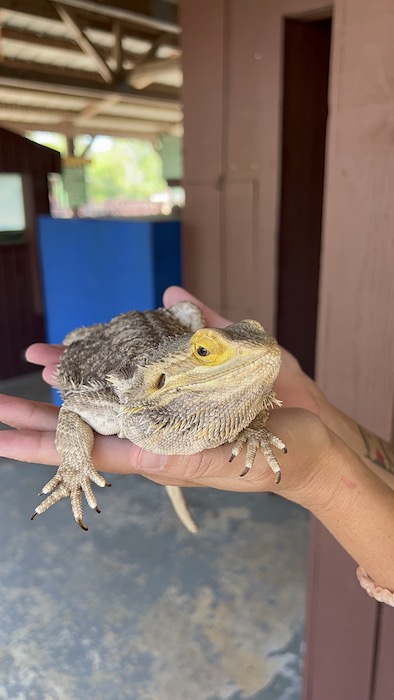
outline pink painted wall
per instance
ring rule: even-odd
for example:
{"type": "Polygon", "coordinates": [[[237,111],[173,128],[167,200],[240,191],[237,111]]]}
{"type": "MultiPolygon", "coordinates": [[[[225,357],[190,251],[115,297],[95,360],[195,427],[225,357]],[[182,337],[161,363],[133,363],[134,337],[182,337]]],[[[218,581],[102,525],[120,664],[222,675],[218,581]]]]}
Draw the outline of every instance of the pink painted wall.
{"type": "Polygon", "coordinates": [[[333,37],[330,100],[330,113],[328,133],[325,205],[318,344],[318,381],[333,401],[359,421],[388,439],[391,433],[394,390],[394,124],[394,4],[385,0],[342,0],[335,3],[335,29],[333,37]]]}
{"type": "MultiPolygon", "coordinates": [[[[393,118],[394,96],[394,5],[386,0],[336,0],[334,11],[326,169],[317,356],[317,380],[330,399],[358,421],[385,438],[390,438],[393,422],[394,374],[394,131],[393,118]]],[[[356,697],[360,700],[388,700],[393,694],[392,643],[394,636],[394,610],[365,598],[354,578],[355,565],[319,523],[313,522],[312,527],[306,669],[304,700],[356,697]]]]}
{"type": "MultiPolygon", "coordinates": [[[[320,289],[318,323],[317,379],[329,398],[360,422],[387,438],[393,427],[394,361],[394,8],[393,0],[245,0],[180,0],[184,55],[185,161],[186,210],[184,232],[185,284],[202,298],[234,319],[252,315],[270,328],[275,328],[280,190],[281,138],[282,23],[284,17],[309,19],[333,15],[320,289]]],[[[388,700],[394,686],[391,669],[394,610],[380,607],[360,591],[354,577],[354,564],[318,523],[314,523],[311,550],[305,700],[388,700]]]]}

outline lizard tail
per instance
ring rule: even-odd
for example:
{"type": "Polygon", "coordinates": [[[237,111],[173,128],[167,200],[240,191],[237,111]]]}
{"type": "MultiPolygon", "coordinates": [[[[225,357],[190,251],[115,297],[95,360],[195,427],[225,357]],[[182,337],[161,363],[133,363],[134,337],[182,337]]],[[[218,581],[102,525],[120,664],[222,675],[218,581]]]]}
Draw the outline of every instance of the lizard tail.
{"type": "Polygon", "coordinates": [[[166,491],[177,515],[183,525],[190,533],[195,534],[199,528],[192,516],[188,507],[181,488],[177,486],[165,486],[166,491]]]}

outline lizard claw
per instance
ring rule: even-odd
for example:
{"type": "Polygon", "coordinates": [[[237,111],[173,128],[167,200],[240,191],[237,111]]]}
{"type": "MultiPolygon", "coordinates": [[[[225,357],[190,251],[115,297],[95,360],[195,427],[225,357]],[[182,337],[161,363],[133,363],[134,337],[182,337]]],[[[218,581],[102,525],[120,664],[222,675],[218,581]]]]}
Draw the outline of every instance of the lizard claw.
{"type": "Polygon", "coordinates": [[[49,508],[63,498],[69,497],[71,501],[72,510],[75,520],[84,531],[89,530],[83,520],[82,494],[84,494],[90,507],[100,514],[96,498],[93,492],[90,480],[94,481],[98,485],[102,487],[111,487],[110,483],[97,473],[93,466],[83,469],[79,469],[72,464],[63,464],[58,470],[55,476],[44,486],[40,495],[45,495],[46,497],[37,507],[31,518],[33,520],[37,514],[42,514],[49,508]]]}
{"type": "Polygon", "coordinates": [[[280,449],[286,454],[288,450],[281,440],[256,421],[255,425],[251,424],[240,433],[236,441],[229,461],[231,462],[235,457],[239,455],[243,447],[246,445],[246,457],[244,469],[239,477],[245,477],[249,472],[254,462],[258,448],[262,451],[268,464],[275,475],[275,483],[279,484],[281,480],[281,468],[271,448],[271,444],[280,449]]]}
{"type": "Polygon", "coordinates": [[[240,475],[240,477],[243,477],[247,475],[251,468],[251,466],[245,466],[245,467],[243,471],[240,475]]]}
{"type": "MultiPolygon", "coordinates": [[[[276,476],[275,481],[275,483],[276,485],[280,483],[281,479],[281,471],[279,468],[279,471],[275,471],[276,476]]],[[[240,477],[242,477],[246,476],[249,472],[251,468],[251,466],[245,466],[245,467],[244,471],[240,474],[240,477]]],[[[287,453],[287,448],[286,451],[285,453],[287,453]]],[[[230,461],[232,461],[231,458],[230,461]]]]}

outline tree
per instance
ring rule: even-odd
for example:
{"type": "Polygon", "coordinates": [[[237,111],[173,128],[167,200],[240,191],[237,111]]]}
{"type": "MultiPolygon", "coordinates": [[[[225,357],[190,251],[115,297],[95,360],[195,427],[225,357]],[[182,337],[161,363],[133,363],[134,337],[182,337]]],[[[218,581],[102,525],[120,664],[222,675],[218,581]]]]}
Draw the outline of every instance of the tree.
{"type": "MultiPolygon", "coordinates": [[[[162,166],[160,157],[151,142],[133,139],[105,138],[105,145],[110,147],[102,149],[104,140],[98,136],[93,142],[87,156],[91,161],[86,170],[86,175],[89,201],[100,202],[113,199],[147,199],[152,194],[165,190],[167,185],[162,176],[162,166]]],[[[64,135],[39,132],[33,132],[30,137],[41,144],[54,148],[65,155],[65,139],[64,135]]],[[[87,144],[86,136],[78,136],[75,140],[75,152],[78,156],[84,149],[87,144]]]]}
{"type": "Polygon", "coordinates": [[[87,178],[89,198],[92,201],[104,201],[110,199],[146,199],[152,194],[166,188],[166,183],[161,174],[161,160],[151,143],[142,141],[121,139],[113,139],[111,148],[105,152],[93,152],[90,157],[92,161],[87,170],[87,178]]]}

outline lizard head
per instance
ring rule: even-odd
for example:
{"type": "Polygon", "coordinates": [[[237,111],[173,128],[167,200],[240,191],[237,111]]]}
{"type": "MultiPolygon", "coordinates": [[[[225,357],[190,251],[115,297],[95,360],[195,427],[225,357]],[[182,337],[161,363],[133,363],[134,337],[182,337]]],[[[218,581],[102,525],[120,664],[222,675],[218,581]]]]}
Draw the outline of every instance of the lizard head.
{"type": "Polygon", "coordinates": [[[190,352],[196,369],[195,374],[197,378],[202,372],[205,376],[220,377],[231,379],[236,385],[241,386],[245,383],[259,382],[259,377],[266,385],[271,387],[279,371],[281,354],[279,346],[276,340],[266,332],[261,324],[253,320],[245,320],[233,324],[224,329],[214,329],[206,328],[198,330],[193,334],[190,343],[190,352]]]}
{"type": "Polygon", "coordinates": [[[118,396],[120,403],[132,411],[142,406],[165,407],[176,402],[193,404],[214,402],[219,398],[225,408],[226,398],[229,402],[237,397],[242,403],[242,397],[269,395],[280,368],[281,352],[277,342],[257,321],[245,320],[222,329],[205,328],[163,341],[150,356],[137,358],[129,368],[125,368],[109,378],[118,396]]]}

